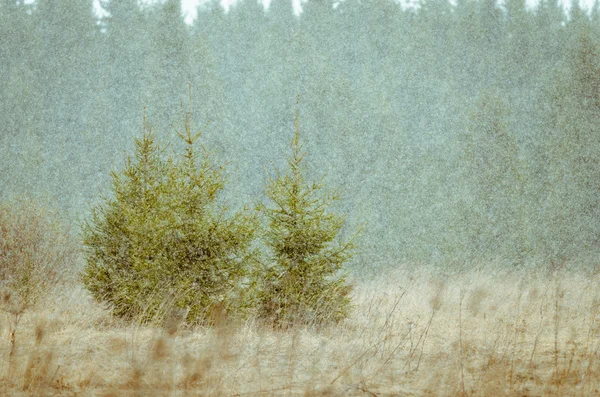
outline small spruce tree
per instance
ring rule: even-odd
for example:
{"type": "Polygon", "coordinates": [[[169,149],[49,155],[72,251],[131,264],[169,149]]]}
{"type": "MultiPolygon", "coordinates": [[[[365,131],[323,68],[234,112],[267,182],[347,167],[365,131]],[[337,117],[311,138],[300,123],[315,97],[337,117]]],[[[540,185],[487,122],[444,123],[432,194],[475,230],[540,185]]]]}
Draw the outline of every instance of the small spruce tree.
{"type": "Polygon", "coordinates": [[[284,175],[277,172],[275,178],[270,178],[266,193],[272,204],[259,206],[269,225],[264,234],[264,242],[272,254],[264,272],[264,281],[259,300],[259,315],[277,327],[288,327],[295,324],[323,324],[337,322],[347,317],[351,306],[350,295],[352,288],[347,282],[345,274],[340,273],[343,264],[351,258],[355,247],[351,238],[348,242],[341,242],[338,237],[345,218],[328,211],[329,206],[340,197],[340,191],[323,192],[323,180],[310,184],[305,181],[304,153],[301,146],[297,111],[294,135],[291,144],[292,155],[288,160],[289,170],[284,175]]]}
{"type": "Polygon", "coordinates": [[[194,146],[201,133],[192,133],[191,113],[183,111],[183,132],[176,131],[185,144],[185,151],[179,158],[165,155],[165,149],[156,143],[154,135],[144,120],[143,136],[136,140],[135,159],[129,157],[122,172],[112,172],[112,189],[114,196],[92,210],[92,218],[82,226],[87,260],[83,281],[94,297],[109,304],[115,315],[129,319],[136,318],[143,322],[158,321],[174,312],[187,323],[210,321],[224,312],[230,315],[243,312],[247,300],[244,296],[249,266],[255,258],[252,242],[257,223],[255,215],[242,210],[230,217],[226,208],[217,203],[218,195],[224,184],[221,168],[216,166],[210,154],[203,148],[200,154],[194,146]]]}

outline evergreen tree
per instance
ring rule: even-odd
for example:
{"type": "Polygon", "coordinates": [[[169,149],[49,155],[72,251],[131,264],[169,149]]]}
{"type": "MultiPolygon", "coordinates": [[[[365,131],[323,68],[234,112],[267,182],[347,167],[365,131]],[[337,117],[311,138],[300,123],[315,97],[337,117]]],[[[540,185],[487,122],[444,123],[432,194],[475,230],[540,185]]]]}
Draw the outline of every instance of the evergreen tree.
{"type": "Polygon", "coordinates": [[[169,120],[170,109],[176,108],[178,95],[192,80],[191,68],[192,64],[190,57],[191,51],[189,30],[184,21],[181,8],[181,0],[169,0],[153,5],[148,11],[148,23],[151,33],[149,45],[149,51],[146,58],[145,72],[148,76],[143,76],[143,81],[148,82],[144,88],[148,108],[154,119],[158,122],[161,129],[166,129],[175,120],[169,120]]]}
{"type": "Polygon", "coordinates": [[[135,131],[139,121],[132,115],[136,115],[146,102],[149,89],[154,83],[149,72],[145,67],[147,64],[146,59],[151,51],[150,47],[152,34],[148,21],[148,13],[141,10],[137,0],[128,0],[112,1],[102,0],[101,4],[108,14],[102,21],[106,37],[107,52],[103,72],[106,83],[106,90],[110,100],[104,114],[111,114],[111,133],[105,137],[104,148],[112,153],[120,153],[114,149],[125,147],[132,137],[125,131],[135,131]]]}
{"type": "Polygon", "coordinates": [[[494,259],[498,257],[514,259],[521,259],[527,243],[526,221],[529,214],[523,210],[524,172],[519,157],[519,150],[515,138],[510,132],[508,106],[496,92],[486,92],[481,95],[477,109],[473,114],[469,130],[463,138],[463,153],[465,177],[470,194],[465,195],[470,198],[465,207],[466,221],[470,237],[472,253],[476,259],[494,259]]]}
{"type": "Polygon", "coordinates": [[[100,76],[96,55],[100,35],[93,9],[93,1],[38,0],[34,14],[35,24],[34,34],[40,38],[39,48],[30,60],[29,67],[37,72],[39,87],[36,93],[43,106],[39,115],[41,124],[35,132],[43,138],[43,152],[44,166],[38,171],[45,186],[40,186],[40,190],[47,188],[60,202],[62,209],[73,213],[82,210],[89,196],[85,190],[89,180],[85,177],[91,175],[89,158],[96,157],[96,143],[88,139],[99,126],[88,123],[88,118],[93,110],[96,81],[100,76]],[[71,195],[68,200],[63,200],[65,190],[71,190],[71,195]],[[65,168],[63,164],[78,164],[78,167],[65,168]]]}
{"type": "Polygon", "coordinates": [[[255,197],[260,191],[264,177],[263,164],[268,163],[268,149],[274,141],[268,136],[274,130],[267,124],[266,115],[268,110],[280,97],[266,97],[264,87],[270,86],[273,80],[279,79],[278,73],[269,73],[270,64],[278,63],[277,55],[268,53],[265,58],[263,50],[270,48],[276,38],[266,34],[266,14],[263,2],[256,0],[244,0],[236,3],[227,14],[224,29],[229,38],[225,43],[224,48],[218,48],[218,51],[226,51],[226,59],[222,68],[227,74],[228,100],[236,131],[236,139],[240,141],[242,152],[237,154],[240,158],[251,158],[255,160],[244,164],[241,174],[245,181],[252,180],[258,182],[250,186],[250,194],[255,197]],[[258,111],[248,111],[248,109],[261,109],[258,111]]]}
{"type": "Polygon", "coordinates": [[[291,145],[292,154],[288,161],[289,170],[284,174],[277,173],[276,178],[270,180],[266,193],[273,205],[269,207],[262,205],[262,210],[268,221],[268,226],[264,238],[264,242],[271,252],[271,261],[265,270],[264,285],[260,298],[260,316],[266,319],[276,326],[285,327],[298,323],[321,324],[340,321],[349,314],[351,286],[347,283],[345,275],[340,274],[343,264],[351,258],[354,245],[352,241],[342,242],[337,238],[344,223],[344,218],[328,211],[328,207],[339,198],[339,192],[335,191],[322,195],[323,182],[309,184],[305,179],[304,153],[301,147],[297,113],[295,130],[291,145]]]}
{"type": "Polygon", "coordinates": [[[0,117],[0,186],[0,199],[6,199],[16,195],[34,195],[42,190],[41,166],[44,156],[44,126],[39,117],[43,108],[43,97],[38,94],[41,86],[41,74],[37,65],[42,44],[39,36],[35,34],[35,21],[31,7],[14,1],[5,0],[0,3],[0,44],[0,117]]]}
{"type": "MultiPolygon", "coordinates": [[[[210,146],[222,153],[239,153],[239,138],[233,135],[234,127],[231,114],[233,108],[227,96],[227,73],[223,66],[223,51],[224,41],[222,36],[228,36],[223,29],[223,8],[217,4],[212,4],[215,10],[200,12],[191,31],[188,65],[191,84],[198,97],[203,98],[201,105],[193,111],[202,119],[210,120],[213,139],[208,135],[204,138],[210,141],[210,146]]],[[[234,155],[226,157],[233,159],[234,155]]]]}
{"type": "Polygon", "coordinates": [[[552,257],[559,261],[589,255],[598,251],[598,241],[600,241],[600,186],[598,182],[600,178],[600,128],[600,76],[598,43],[588,19],[580,19],[577,23],[568,26],[569,35],[573,44],[562,68],[558,68],[555,79],[545,92],[546,104],[544,146],[547,177],[544,221],[546,233],[545,240],[552,257]]]}
{"type": "Polygon", "coordinates": [[[126,318],[139,318],[142,322],[159,320],[173,311],[184,313],[184,320],[190,323],[210,321],[224,312],[230,315],[242,314],[251,302],[245,296],[248,268],[253,262],[255,255],[251,245],[256,224],[253,215],[241,211],[230,217],[226,208],[218,203],[218,196],[224,185],[221,168],[216,166],[210,154],[204,149],[200,154],[194,146],[201,133],[192,133],[190,112],[184,112],[183,131],[177,132],[185,144],[185,150],[181,158],[165,157],[163,148],[156,144],[153,133],[145,124],[142,138],[136,140],[135,159],[129,158],[122,172],[113,174],[113,197],[93,209],[92,219],[84,224],[84,244],[86,248],[87,266],[82,280],[96,299],[109,303],[115,315],[126,318]]]}

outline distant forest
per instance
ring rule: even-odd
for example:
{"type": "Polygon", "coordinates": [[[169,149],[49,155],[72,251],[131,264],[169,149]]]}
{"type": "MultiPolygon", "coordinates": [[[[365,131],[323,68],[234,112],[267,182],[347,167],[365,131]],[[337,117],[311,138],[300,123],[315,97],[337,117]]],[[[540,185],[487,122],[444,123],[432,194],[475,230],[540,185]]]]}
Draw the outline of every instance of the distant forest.
{"type": "Polygon", "coordinates": [[[314,177],[325,175],[327,184],[346,188],[338,210],[347,215],[348,230],[365,223],[356,269],[408,262],[470,264],[493,259],[516,265],[537,261],[558,264],[573,260],[595,265],[600,248],[600,9],[583,10],[575,3],[567,13],[561,5],[544,1],[529,10],[524,1],[460,0],[454,6],[444,0],[424,1],[417,8],[405,10],[390,0],[349,0],[333,5],[332,1],[308,0],[300,16],[294,15],[291,1],[273,0],[267,10],[252,0],[241,1],[226,14],[217,2],[205,2],[192,26],[184,23],[179,0],[139,7],[136,0],[102,1],[107,16],[98,21],[91,0],[38,0],[31,4],[0,0],[0,200],[25,195],[54,200],[67,217],[80,220],[110,181],[110,170],[119,170],[142,130],[143,108],[162,142],[177,142],[169,126],[179,119],[181,97],[187,103],[188,87],[191,83],[196,121],[204,130],[203,143],[225,167],[228,180],[223,199],[234,208],[262,200],[267,173],[284,161],[294,129],[296,98],[300,94],[300,129],[314,177]]]}

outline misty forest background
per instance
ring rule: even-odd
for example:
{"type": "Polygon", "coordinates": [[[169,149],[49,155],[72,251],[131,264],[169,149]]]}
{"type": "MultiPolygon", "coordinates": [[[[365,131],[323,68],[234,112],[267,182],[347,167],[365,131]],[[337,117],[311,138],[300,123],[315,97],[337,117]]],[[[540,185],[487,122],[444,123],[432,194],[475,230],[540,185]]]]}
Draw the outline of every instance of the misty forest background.
{"type": "Polygon", "coordinates": [[[300,129],[314,177],[325,174],[328,185],[347,188],[337,210],[348,214],[346,233],[351,235],[359,224],[367,224],[359,243],[361,252],[350,266],[357,270],[408,263],[468,264],[497,259],[512,266],[535,261],[557,265],[566,260],[595,265],[600,251],[600,9],[583,9],[576,3],[566,12],[560,4],[544,1],[531,9],[521,0],[508,0],[500,5],[494,0],[428,1],[406,8],[388,0],[349,0],[335,5],[327,0],[309,0],[298,17],[289,0],[273,0],[267,11],[253,0],[240,1],[227,12],[216,2],[203,3],[193,24],[185,24],[178,0],[139,6],[136,0],[102,1],[106,15],[99,19],[90,0],[38,0],[31,4],[1,0],[0,15],[0,200],[24,195],[53,200],[65,216],[73,221],[87,217],[90,207],[110,185],[109,171],[121,169],[126,154],[133,151],[133,138],[141,136],[143,107],[160,140],[179,144],[169,126],[180,118],[179,100],[186,97],[191,82],[195,118],[204,129],[203,142],[226,167],[227,183],[223,198],[233,208],[261,201],[269,171],[284,164],[294,127],[296,97],[300,94],[300,129]]]}

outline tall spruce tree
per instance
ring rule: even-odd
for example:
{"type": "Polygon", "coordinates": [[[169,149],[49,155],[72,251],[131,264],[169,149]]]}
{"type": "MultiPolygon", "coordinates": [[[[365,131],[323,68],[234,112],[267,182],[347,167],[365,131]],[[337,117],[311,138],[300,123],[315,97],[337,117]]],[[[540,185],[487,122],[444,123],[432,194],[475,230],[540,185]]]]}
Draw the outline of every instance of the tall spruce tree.
{"type": "Polygon", "coordinates": [[[600,154],[600,77],[598,39],[588,19],[580,18],[567,27],[571,44],[569,57],[555,73],[556,77],[546,92],[548,97],[545,121],[543,125],[546,129],[544,145],[546,162],[547,177],[544,221],[546,233],[546,244],[554,260],[564,260],[589,255],[598,252],[600,237],[600,154]]]}
{"type": "Polygon", "coordinates": [[[105,30],[107,49],[107,59],[104,65],[103,78],[106,83],[106,91],[110,99],[105,114],[111,114],[111,128],[113,132],[105,137],[104,148],[112,153],[119,152],[114,149],[125,147],[133,137],[125,131],[135,131],[138,125],[138,121],[135,116],[146,102],[148,89],[154,83],[151,79],[146,60],[151,51],[151,40],[147,39],[152,36],[151,28],[148,23],[148,15],[139,6],[137,0],[127,0],[113,1],[101,0],[101,4],[108,14],[102,21],[105,30]]]}
{"type": "Polygon", "coordinates": [[[33,195],[41,191],[40,180],[40,172],[44,154],[44,125],[39,116],[44,108],[43,96],[38,94],[42,82],[40,70],[37,66],[42,46],[40,36],[35,33],[36,20],[32,12],[32,6],[8,0],[3,0],[0,4],[0,43],[0,115],[0,183],[0,199],[7,199],[14,195],[33,195]]]}
{"type": "Polygon", "coordinates": [[[478,106],[472,115],[470,125],[463,142],[464,177],[467,182],[470,200],[465,209],[472,254],[477,259],[501,258],[520,259],[525,250],[527,213],[523,211],[524,172],[519,157],[519,149],[509,127],[508,105],[497,92],[483,92],[479,99],[478,106]]]}
{"type": "Polygon", "coordinates": [[[144,73],[148,75],[143,77],[149,82],[144,89],[148,95],[147,101],[151,113],[161,129],[167,128],[174,120],[169,119],[171,110],[178,105],[178,93],[185,89],[192,79],[190,56],[191,52],[189,28],[185,23],[183,18],[180,0],[168,0],[159,4],[154,4],[149,10],[149,23],[151,35],[149,42],[149,48],[144,73]]]}
{"type": "MultiPolygon", "coordinates": [[[[97,156],[94,152],[97,142],[90,141],[92,129],[99,128],[85,122],[93,110],[96,81],[99,76],[99,70],[95,53],[100,36],[92,0],[73,1],[65,0],[38,0],[33,15],[35,19],[35,35],[40,38],[40,47],[30,61],[30,68],[36,71],[39,85],[38,97],[42,102],[40,117],[41,125],[33,132],[42,136],[44,149],[41,179],[46,186],[57,199],[63,209],[73,213],[83,208],[89,196],[85,190],[94,166],[87,159],[97,156]],[[70,189],[71,196],[65,201],[63,192],[70,189]],[[64,167],[64,164],[78,164],[78,167],[64,167]]],[[[102,133],[104,138],[106,133],[103,128],[102,133]]]]}

